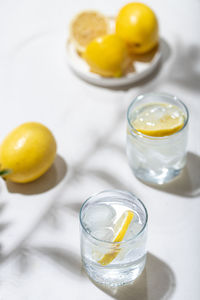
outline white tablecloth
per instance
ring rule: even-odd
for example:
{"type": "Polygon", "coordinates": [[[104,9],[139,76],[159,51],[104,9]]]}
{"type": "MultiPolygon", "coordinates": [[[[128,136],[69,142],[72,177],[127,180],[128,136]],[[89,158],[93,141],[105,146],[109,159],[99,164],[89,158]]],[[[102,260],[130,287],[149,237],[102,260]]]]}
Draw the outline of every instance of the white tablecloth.
{"type": "Polygon", "coordinates": [[[163,1],[153,0],[145,2],[155,10],[159,19],[161,36],[167,43],[161,67],[147,79],[135,85],[122,89],[107,89],[90,85],[76,77],[67,66],[65,45],[68,25],[74,14],[84,9],[97,9],[109,15],[115,15],[125,1],[103,1],[25,0],[2,0],[0,4],[0,66],[1,140],[16,126],[27,121],[40,121],[52,130],[56,138],[58,146],[58,155],[55,163],[49,172],[36,182],[25,185],[7,184],[1,179],[0,184],[0,300],[44,300],[89,299],[157,300],[161,299],[190,300],[200,300],[200,294],[200,158],[200,23],[199,19],[200,5],[199,0],[181,1],[163,1]],[[146,205],[149,215],[148,256],[146,268],[142,275],[132,286],[110,289],[94,285],[87,277],[81,267],[79,245],[79,209],[84,200],[93,193],[112,188],[124,189],[135,193],[146,205]],[[188,152],[188,163],[181,177],[167,187],[154,188],[143,184],[134,177],[127,163],[125,152],[126,128],[126,110],[131,100],[138,94],[146,91],[161,91],[177,95],[186,103],[190,112],[190,122],[188,152]]]}

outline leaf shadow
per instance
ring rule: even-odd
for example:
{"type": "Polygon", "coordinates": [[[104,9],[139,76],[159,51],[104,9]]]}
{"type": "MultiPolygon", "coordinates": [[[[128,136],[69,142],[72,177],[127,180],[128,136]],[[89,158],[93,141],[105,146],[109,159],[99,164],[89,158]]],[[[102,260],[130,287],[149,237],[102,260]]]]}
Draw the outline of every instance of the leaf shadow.
{"type": "MultiPolygon", "coordinates": [[[[8,226],[9,228],[10,226],[12,223],[13,222],[9,222],[5,221],[7,222],[0,221],[0,235],[1,235],[3,231],[7,230],[8,226]]],[[[1,217],[1,216],[3,213],[6,207],[6,203],[5,202],[1,202],[0,205],[0,219],[1,217]]],[[[1,253],[2,246],[1,242],[0,245],[0,251],[1,253]]]]}
{"type": "Polygon", "coordinates": [[[5,202],[1,202],[0,205],[0,213],[2,213],[6,206],[6,203],[5,202]]]}
{"type": "Polygon", "coordinates": [[[2,222],[4,223],[0,223],[0,233],[7,229],[11,224],[11,222],[2,222]]]}
{"type": "Polygon", "coordinates": [[[45,192],[53,188],[61,182],[65,176],[67,172],[67,164],[63,158],[59,155],[57,153],[54,163],[46,173],[36,180],[32,182],[24,184],[16,183],[14,183],[10,181],[6,181],[7,188],[10,193],[18,193],[27,195],[40,194],[45,192]]]}
{"type": "Polygon", "coordinates": [[[35,247],[34,249],[36,253],[43,256],[43,258],[47,259],[55,265],[65,272],[65,271],[70,272],[74,274],[79,278],[84,278],[85,276],[83,272],[82,271],[82,267],[80,257],[73,252],[67,249],[62,248],[52,247],[42,246],[44,247],[35,247]]]}
{"type": "Polygon", "coordinates": [[[124,190],[127,190],[128,188],[124,183],[115,176],[111,174],[107,171],[99,169],[97,169],[93,168],[86,171],[88,175],[96,177],[107,183],[113,188],[124,190]]]}
{"type": "Polygon", "coordinates": [[[76,213],[80,213],[79,212],[83,203],[82,201],[82,203],[78,201],[75,202],[67,204],[64,205],[63,208],[70,209],[76,213]]]}
{"type": "Polygon", "coordinates": [[[176,85],[181,85],[188,89],[192,90],[193,91],[200,91],[200,73],[197,67],[200,61],[200,50],[199,46],[195,45],[189,45],[189,47],[184,47],[186,46],[181,43],[178,39],[175,46],[176,48],[174,61],[171,68],[169,76],[170,76],[170,82],[176,85]]]}
{"type": "Polygon", "coordinates": [[[26,272],[31,268],[32,264],[32,258],[33,254],[31,250],[27,247],[23,247],[19,248],[17,253],[16,256],[16,261],[19,272],[24,274],[26,272]]]}
{"type": "Polygon", "coordinates": [[[3,245],[1,245],[1,248],[3,248],[3,251],[1,251],[0,256],[0,264],[2,264],[10,259],[15,256],[19,256],[22,252],[25,255],[31,253],[31,248],[27,246],[27,243],[39,228],[51,215],[55,208],[57,199],[59,199],[59,194],[60,196],[62,192],[62,188],[51,201],[48,202],[48,205],[45,210],[36,221],[26,232],[19,240],[17,244],[14,245],[16,246],[12,248],[8,251],[4,249],[3,245]]]}
{"type": "Polygon", "coordinates": [[[96,286],[104,292],[109,295],[114,299],[123,300],[153,300],[170,299],[175,289],[176,283],[175,276],[171,268],[164,262],[152,254],[148,252],[147,257],[146,266],[142,274],[131,284],[119,287],[114,288],[104,286],[96,283],[92,281],[96,286]]]}

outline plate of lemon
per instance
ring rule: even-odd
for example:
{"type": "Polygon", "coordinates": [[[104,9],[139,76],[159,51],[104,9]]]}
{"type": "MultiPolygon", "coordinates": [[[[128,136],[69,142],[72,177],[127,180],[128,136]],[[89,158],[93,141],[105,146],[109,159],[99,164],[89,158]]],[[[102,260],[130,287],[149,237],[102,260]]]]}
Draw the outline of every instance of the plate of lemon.
{"type": "Polygon", "coordinates": [[[102,86],[112,87],[129,85],[136,82],[150,74],[157,66],[160,60],[161,56],[158,21],[156,16],[152,9],[141,3],[129,3],[120,9],[119,14],[115,17],[108,17],[97,11],[83,11],[76,15],[70,23],[69,32],[69,37],[67,41],[67,61],[72,70],[80,77],[90,83],[102,86]]]}

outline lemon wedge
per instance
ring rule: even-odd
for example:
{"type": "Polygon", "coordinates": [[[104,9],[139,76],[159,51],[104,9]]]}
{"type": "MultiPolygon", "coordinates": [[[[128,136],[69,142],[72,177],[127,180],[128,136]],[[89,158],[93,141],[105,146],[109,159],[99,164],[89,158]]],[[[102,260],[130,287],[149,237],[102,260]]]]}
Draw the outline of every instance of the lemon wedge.
{"type": "MultiPolygon", "coordinates": [[[[113,243],[122,241],[125,235],[132,220],[134,215],[133,211],[130,211],[128,210],[124,212],[117,222],[114,228],[114,232],[115,232],[114,236],[113,243]]],[[[98,259],[98,263],[104,266],[107,265],[112,262],[119,253],[120,251],[120,244],[116,245],[114,249],[107,253],[99,260],[98,259]]]]}
{"type": "Polygon", "coordinates": [[[177,132],[184,126],[184,122],[185,118],[183,113],[177,106],[169,104],[159,103],[154,103],[141,107],[138,113],[136,119],[132,123],[133,126],[137,131],[149,136],[158,137],[162,137],[171,135],[177,132]]]}

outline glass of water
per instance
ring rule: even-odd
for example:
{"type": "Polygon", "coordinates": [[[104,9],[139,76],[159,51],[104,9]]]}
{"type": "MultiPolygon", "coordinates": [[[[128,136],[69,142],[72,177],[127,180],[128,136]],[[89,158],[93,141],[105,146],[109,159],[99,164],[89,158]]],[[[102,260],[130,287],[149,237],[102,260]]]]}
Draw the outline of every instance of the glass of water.
{"type": "Polygon", "coordinates": [[[129,163],[136,177],[145,182],[158,184],[162,184],[170,181],[180,173],[186,162],[186,151],[189,113],[187,108],[184,103],[175,96],[162,93],[146,93],[138,96],[133,100],[128,109],[127,116],[128,123],[127,134],[127,155],[129,163]]]}
{"type": "Polygon", "coordinates": [[[127,284],[133,282],[141,273],[145,266],[146,252],[147,226],[147,220],[148,218],[147,211],[144,205],[139,199],[129,192],[117,190],[110,190],[101,192],[92,196],[84,202],[80,211],[80,221],[81,255],[84,268],[91,279],[101,284],[112,286],[117,286],[127,284]]]}

